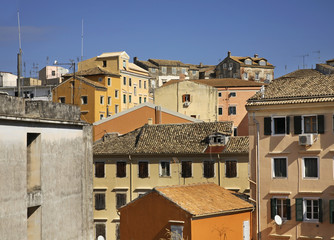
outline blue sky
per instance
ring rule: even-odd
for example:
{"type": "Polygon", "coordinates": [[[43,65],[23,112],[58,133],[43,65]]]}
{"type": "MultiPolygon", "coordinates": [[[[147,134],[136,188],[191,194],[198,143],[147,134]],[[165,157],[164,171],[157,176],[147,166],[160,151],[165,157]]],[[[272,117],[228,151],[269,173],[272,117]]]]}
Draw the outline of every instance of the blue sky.
{"type": "Polygon", "coordinates": [[[241,0],[208,0],[204,1],[194,0],[117,0],[74,1],[23,0],[19,1],[12,0],[2,2],[2,13],[0,17],[0,71],[8,71],[16,74],[16,61],[18,49],[17,9],[20,13],[23,60],[26,64],[26,76],[35,75],[32,68],[33,64],[38,64],[39,70],[47,64],[47,57],[50,65],[56,60],[64,62],[81,57],[81,23],[84,19],[84,59],[90,58],[105,52],[126,51],[132,58],[136,56],[141,60],[153,58],[180,60],[186,63],[199,64],[199,63],[216,65],[227,56],[227,51],[231,51],[233,56],[252,56],[256,53],[265,58],[276,67],[275,78],[303,66],[302,55],[308,54],[304,63],[310,68],[319,62],[334,58],[333,0],[255,0],[251,1],[241,0]]]}

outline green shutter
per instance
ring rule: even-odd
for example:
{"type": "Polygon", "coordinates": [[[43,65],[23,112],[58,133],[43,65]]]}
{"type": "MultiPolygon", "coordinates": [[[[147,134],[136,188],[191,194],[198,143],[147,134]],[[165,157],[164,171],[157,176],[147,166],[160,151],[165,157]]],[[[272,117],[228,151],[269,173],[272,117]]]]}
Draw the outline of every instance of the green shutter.
{"type": "Polygon", "coordinates": [[[324,115],[319,115],[317,116],[318,120],[317,118],[318,122],[318,132],[319,134],[323,134],[325,129],[324,120],[324,115]]]}
{"type": "Polygon", "coordinates": [[[294,134],[300,134],[302,133],[301,122],[301,116],[294,116],[294,134]]]}
{"type": "Polygon", "coordinates": [[[277,216],[277,199],[275,198],[271,198],[271,219],[274,219],[275,217],[276,214],[277,216]]]}
{"type": "Polygon", "coordinates": [[[319,199],[319,222],[323,222],[323,216],[322,203],[322,199],[319,199]]]}
{"type": "Polygon", "coordinates": [[[333,224],[334,224],[334,200],[330,200],[329,202],[330,216],[330,223],[333,224]]]}
{"type": "Polygon", "coordinates": [[[296,221],[303,221],[303,199],[301,198],[297,198],[296,201],[296,221]]]}
{"type": "Polygon", "coordinates": [[[264,135],[271,135],[271,117],[265,117],[264,120],[264,135]]]}
{"type": "Polygon", "coordinates": [[[287,220],[291,220],[291,203],[290,199],[286,199],[287,209],[287,220]]]}

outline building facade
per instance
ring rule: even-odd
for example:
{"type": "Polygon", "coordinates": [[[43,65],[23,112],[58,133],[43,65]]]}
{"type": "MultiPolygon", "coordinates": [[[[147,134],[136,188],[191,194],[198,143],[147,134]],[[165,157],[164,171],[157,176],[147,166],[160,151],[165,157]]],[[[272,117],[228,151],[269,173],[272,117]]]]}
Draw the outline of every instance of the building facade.
{"type": "Polygon", "coordinates": [[[177,186],[157,187],[150,192],[120,208],[120,231],[121,239],[135,239],[139,240],[154,239],[178,239],[199,240],[208,239],[212,240],[231,239],[237,239],[250,240],[251,232],[251,212],[254,208],[253,205],[239,198],[229,191],[215,184],[202,184],[197,184],[177,186]]]}
{"type": "Polygon", "coordinates": [[[120,219],[116,209],[158,186],[181,185],[208,182],[242,193],[248,193],[249,189],[248,174],[248,137],[229,137],[232,133],[232,122],[219,122],[217,123],[191,123],[146,125],[121,136],[112,136],[94,144],[94,165],[95,169],[94,188],[95,209],[94,214],[96,237],[102,235],[107,239],[119,239],[119,229],[120,219]]]}
{"type": "Polygon", "coordinates": [[[293,77],[292,73],[289,77],[283,77],[276,79],[261,92],[248,100],[247,107],[249,118],[250,158],[251,174],[250,178],[251,188],[251,198],[256,200],[257,208],[254,220],[254,239],[334,239],[334,189],[333,185],[334,179],[333,170],[334,166],[333,133],[334,92],[332,87],[334,83],[334,76],[315,75],[307,77],[293,77]]]}
{"type": "Polygon", "coordinates": [[[0,146],[1,150],[0,165],[0,233],[1,239],[93,239],[92,182],[92,127],[80,121],[80,111],[77,107],[40,101],[25,101],[24,99],[0,95],[1,104],[0,109],[0,146]]]}
{"type": "Polygon", "coordinates": [[[12,87],[17,85],[17,76],[9,72],[4,72],[0,71],[0,87],[12,87]]]}
{"type": "Polygon", "coordinates": [[[39,73],[39,78],[42,82],[42,85],[56,85],[62,82],[62,76],[70,72],[69,71],[69,70],[60,66],[46,66],[40,70],[39,73]]]}
{"type": "Polygon", "coordinates": [[[268,83],[274,79],[274,66],[268,62],[266,58],[259,58],[257,54],[254,55],[254,57],[243,57],[231,56],[231,52],[229,50],[227,57],[216,66],[215,74],[217,78],[235,78],[252,81],[259,81],[268,83]]]}

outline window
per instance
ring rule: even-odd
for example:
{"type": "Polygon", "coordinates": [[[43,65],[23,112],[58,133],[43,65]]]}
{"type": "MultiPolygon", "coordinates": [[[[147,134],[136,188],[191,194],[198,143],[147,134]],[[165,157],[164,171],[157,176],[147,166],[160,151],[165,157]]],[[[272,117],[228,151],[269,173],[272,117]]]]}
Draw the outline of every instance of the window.
{"type": "Polygon", "coordinates": [[[190,161],[182,161],[182,174],[181,174],[183,178],[187,178],[192,177],[192,162],[190,161]]]}
{"type": "Polygon", "coordinates": [[[143,103],[142,102],[142,97],[140,95],[139,100],[139,104],[143,103]]]}
{"type": "Polygon", "coordinates": [[[41,184],[41,148],[42,150],[41,141],[41,134],[39,133],[27,133],[26,138],[27,146],[26,150],[27,166],[27,188],[28,192],[29,192],[35,189],[33,188],[39,188],[40,190],[41,184]]]}
{"type": "Polygon", "coordinates": [[[190,94],[185,94],[183,95],[182,96],[182,102],[190,102],[190,94]]]}
{"type": "Polygon", "coordinates": [[[115,98],[118,98],[119,94],[119,90],[115,90],[115,98]]]}
{"type": "Polygon", "coordinates": [[[218,109],[218,113],[219,115],[223,115],[223,107],[219,107],[218,109]]]}
{"type": "Polygon", "coordinates": [[[100,114],[100,119],[101,121],[104,117],[104,114],[100,114]]]}
{"type": "Polygon", "coordinates": [[[237,177],[237,161],[233,160],[227,160],[225,164],[225,176],[228,178],[232,178],[237,177]]]}
{"type": "Polygon", "coordinates": [[[167,67],[162,67],[161,70],[163,74],[166,74],[167,72],[167,67]]]}
{"type": "Polygon", "coordinates": [[[259,73],[257,71],[255,74],[255,80],[259,80],[259,73]]]}
{"type": "Polygon", "coordinates": [[[243,75],[245,80],[248,80],[248,73],[245,72],[243,75]]]}
{"type": "Polygon", "coordinates": [[[105,163],[103,162],[95,162],[95,177],[100,178],[104,178],[105,174],[105,163]]]}
{"type": "Polygon", "coordinates": [[[100,96],[100,104],[103,105],[104,103],[104,96],[100,96]]]}
{"type": "Polygon", "coordinates": [[[123,85],[126,85],[126,77],[123,77],[123,85]]]}
{"type": "Polygon", "coordinates": [[[308,133],[316,133],[323,134],[325,131],[325,126],[324,115],[316,115],[318,116],[312,115],[314,116],[294,116],[294,132],[295,134],[308,133]]]}
{"type": "Polygon", "coordinates": [[[59,97],[58,101],[59,99],[59,103],[65,103],[65,97],[59,97]]]}
{"type": "Polygon", "coordinates": [[[271,198],[271,219],[275,219],[275,216],[278,215],[283,219],[286,220],[291,220],[291,206],[290,199],[286,198],[271,198]]]}
{"type": "Polygon", "coordinates": [[[121,207],[126,204],[126,200],[127,196],[126,193],[116,193],[116,207],[117,209],[121,207]]]}
{"type": "Polygon", "coordinates": [[[183,238],[183,226],[179,225],[171,225],[171,240],[182,240],[183,238]]]}
{"type": "Polygon", "coordinates": [[[182,68],[182,74],[186,74],[186,69],[184,68],[182,68]]]}
{"type": "Polygon", "coordinates": [[[151,72],[154,73],[156,72],[156,69],[154,68],[150,68],[151,72]]]}
{"type": "Polygon", "coordinates": [[[117,169],[116,170],[116,177],[117,177],[121,178],[126,177],[126,162],[117,162],[116,165],[117,169]]]}
{"type": "Polygon", "coordinates": [[[139,178],[147,178],[148,176],[148,162],[146,161],[139,161],[138,164],[138,174],[139,178]]]}
{"type": "Polygon", "coordinates": [[[271,80],[271,74],[268,74],[267,72],[266,76],[266,80],[271,80]]]}
{"type": "Polygon", "coordinates": [[[97,240],[99,236],[102,236],[105,240],[106,238],[106,227],[104,223],[96,223],[95,226],[96,238],[97,240]]]}
{"type": "Polygon", "coordinates": [[[110,107],[112,100],[112,98],[110,97],[108,97],[108,104],[110,107]]]}
{"type": "Polygon", "coordinates": [[[52,76],[55,76],[56,75],[54,70],[53,72],[52,70],[52,76]]]}
{"type": "Polygon", "coordinates": [[[226,69],[227,68],[227,64],[225,63],[223,63],[223,69],[226,69]]]}
{"type": "Polygon", "coordinates": [[[321,222],[322,222],[322,199],[312,197],[308,197],[306,198],[297,198],[296,201],[296,220],[299,221],[321,222]]]}
{"type": "Polygon", "coordinates": [[[139,80],[139,88],[142,88],[142,80],[139,80]]]}
{"type": "Polygon", "coordinates": [[[126,96],[127,95],[123,94],[123,103],[126,103],[126,96]]]}
{"type": "Polygon", "coordinates": [[[251,65],[252,63],[253,62],[249,59],[246,59],[245,62],[246,65],[251,65]]]}
{"type": "Polygon", "coordinates": [[[144,97],[144,104],[146,101],[146,97],[144,97]]]}
{"type": "Polygon", "coordinates": [[[222,97],[222,92],[218,92],[218,97],[222,97]]]}
{"type": "Polygon", "coordinates": [[[232,70],[233,66],[233,63],[229,63],[229,70],[232,70]]]}
{"type": "Polygon", "coordinates": [[[133,102],[132,101],[132,97],[133,96],[129,95],[129,103],[133,102]]]}
{"type": "Polygon", "coordinates": [[[103,67],[107,67],[107,61],[105,60],[103,60],[103,67]]]}
{"type": "Polygon", "coordinates": [[[334,224],[334,200],[329,200],[329,204],[330,218],[330,223],[333,224],[334,224]]]}
{"type": "Polygon", "coordinates": [[[264,135],[280,135],[289,134],[290,132],[290,117],[288,116],[276,116],[274,117],[265,117],[264,120],[264,135]]]}
{"type": "Polygon", "coordinates": [[[217,133],[209,136],[209,141],[210,145],[215,144],[225,144],[225,140],[226,142],[225,138],[226,136],[222,134],[217,133]]]}
{"type": "Polygon", "coordinates": [[[239,128],[235,127],[233,129],[233,136],[238,136],[238,129],[239,128]]]}
{"type": "Polygon", "coordinates": [[[147,83],[148,82],[144,81],[144,89],[147,89],[147,83]]]}
{"type": "Polygon", "coordinates": [[[213,178],[214,176],[214,165],[215,167],[214,161],[205,161],[203,162],[204,166],[204,170],[203,175],[205,178],[213,178]]]}
{"type": "Polygon", "coordinates": [[[137,88],[138,87],[134,86],[134,96],[138,95],[137,94],[137,88]]]}
{"type": "Polygon", "coordinates": [[[97,79],[99,80],[97,81],[102,82],[102,78],[101,77],[97,79]]]}
{"type": "Polygon", "coordinates": [[[133,79],[129,78],[129,86],[132,86],[132,80],[133,79]]]}
{"type": "Polygon", "coordinates": [[[197,71],[195,70],[193,70],[192,73],[194,75],[196,75],[197,71]]]}
{"type": "Polygon", "coordinates": [[[160,176],[163,177],[169,177],[170,175],[170,162],[168,161],[161,161],[160,164],[160,176]]]}
{"type": "Polygon", "coordinates": [[[105,208],[105,193],[95,193],[95,210],[104,210],[105,208]]]}
{"type": "Polygon", "coordinates": [[[123,60],[123,68],[126,68],[126,60],[123,60]]]}
{"type": "Polygon", "coordinates": [[[115,228],[115,234],[116,240],[120,240],[120,223],[116,223],[115,228]]]}
{"type": "Polygon", "coordinates": [[[229,95],[229,97],[236,97],[236,92],[230,92],[229,95]]]}
{"type": "Polygon", "coordinates": [[[286,178],[287,176],[287,158],[273,158],[273,164],[272,162],[273,170],[273,178],[286,178]]]}
{"type": "Polygon", "coordinates": [[[119,112],[119,105],[115,105],[115,114],[119,112]]]}
{"type": "Polygon", "coordinates": [[[236,106],[229,106],[228,110],[228,114],[231,115],[236,115],[236,106]]]}
{"type": "Polygon", "coordinates": [[[82,96],[81,99],[81,103],[82,105],[86,105],[88,101],[88,97],[86,96],[82,96]]]}
{"type": "Polygon", "coordinates": [[[310,157],[306,158],[303,158],[303,177],[306,178],[318,178],[319,176],[318,171],[318,167],[319,161],[318,163],[318,158],[314,157],[310,157]]]}
{"type": "Polygon", "coordinates": [[[174,74],[175,76],[176,72],[176,68],[174,67],[172,67],[172,74],[174,74]]]}
{"type": "Polygon", "coordinates": [[[266,61],[262,60],[260,60],[259,63],[260,66],[265,66],[266,65],[266,61]]]}
{"type": "Polygon", "coordinates": [[[110,85],[111,87],[111,78],[108,78],[107,82],[109,87],[110,85]]]}

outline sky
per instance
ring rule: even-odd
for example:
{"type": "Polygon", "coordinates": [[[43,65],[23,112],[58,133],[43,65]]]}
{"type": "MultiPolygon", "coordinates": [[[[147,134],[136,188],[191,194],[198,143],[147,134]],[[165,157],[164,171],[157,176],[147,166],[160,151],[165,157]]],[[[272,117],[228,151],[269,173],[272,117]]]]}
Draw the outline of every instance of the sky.
{"type": "Polygon", "coordinates": [[[185,63],[216,65],[226,57],[229,50],[232,56],[252,56],[256,53],[275,66],[275,78],[303,67],[303,55],[305,68],[315,68],[315,64],[334,58],[334,33],[333,18],[334,0],[328,0],[215,0],[105,0],[65,0],[52,1],[46,0],[3,0],[0,18],[0,71],[17,73],[17,55],[19,49],[18,19],[17,14],[19,10],[20,21],[22,57],[24,77],[36,77],[38,71],[47,65],[52,65],[55,60],[61,63],[68,63],[72,59],[76,61],[81,59],[82,25],[83,20],[83,59],[91,58],[106,52],[126,51],[131,59],[137,56],[139,60],[158,59],[179,60],[185,63]]]}

